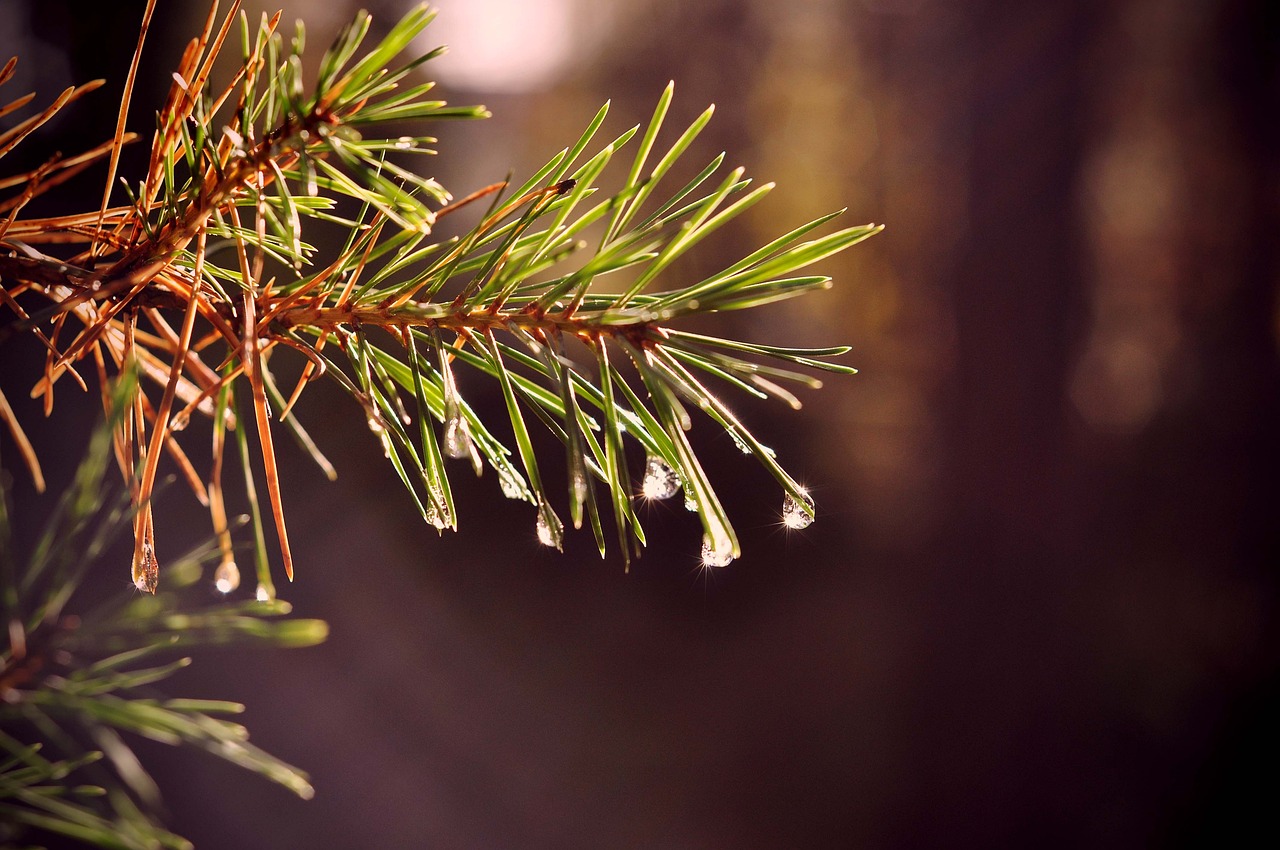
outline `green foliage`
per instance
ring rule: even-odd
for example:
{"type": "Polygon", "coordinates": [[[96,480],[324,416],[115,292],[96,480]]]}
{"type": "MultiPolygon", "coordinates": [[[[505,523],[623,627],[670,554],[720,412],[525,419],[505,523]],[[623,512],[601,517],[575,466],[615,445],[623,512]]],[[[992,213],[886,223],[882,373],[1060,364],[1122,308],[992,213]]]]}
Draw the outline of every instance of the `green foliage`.
{"type": "Polygon", "coordinates": [[[108,547],[133,517],[127,499],[112,495],[103,480],[109,457],[110,429],[99,427],[84,459],[31,555],[23,561],[11,550],[9,505],[0,487],[0,558],[4,571],[3,617],[9,632],[9,646],[0,656],[0,820],[0,842],[6,845],[33,830],[76,838],[108,848],[188,847],[184,840],[160,827],[151,814],[159,804],[159,791],[128,744],[128,735],[200,749],[264,776],[307,798],[313,793],[304,774],[250,744],[245,727],[227,718],[243,712],[243,705],[224,701],[167,698],[152,687],[192,662],[186,651],[205,646],[307,647],[324,640],[328,627],[320,620],[284,619],[290,608],[284,601],[209,604],[207,586],[197,585],[216,546],[204,546],[169,564],[165,589],[156,595],[119,595],[89,600],[76,593],[89,569],[99,564],[108,547]]]}
{"type": "MultiPolygon", "coordinates": [[[[123,130],[133,83],[126,84],[118,130],[110,142],[1,184],[24,188],[0,204],[0,275],[11,320],[0,336],[36,335],[49,354],[37,391],[51,410],[57,381],[96,375],[109,416],[42,540],[21,567],[4,547],[4,611],[10,634],[0,686],[0,749],[0,813],[11,822],[115,847],[183,846],[150,819],[157,791],[127,744],[129,734],[204,749],[309,796],[303,775],[248,744],[233,703],[163,698],[150,689],[190,661],[174,654],[193,646],[247,642],[286,648],[323,640],[323,622],[281,619],[289,606],[275,599],[264,514],[271,513],[286,575],[294,577],[272,434],[285,426],[331,479],[336,473],[292,412],[300,393],[320,374],[338,383],[358,406],[425,522],[442,531],[458,527],[450,471],[491,469],[504,495],[528,502],[540,541],[561,548],[565,513],[575,529],[589,524],[602,557],[613,535],[627,563],[646,543],[636,504],[680,493],[703,522],[702,563],[723,567],[741,554],[740,542],[689,437],[695,407],[768,470],[782,491],[784,523],[801,528],[813,520],[814,502],[725,401],[738,392],[801,406],[789,385],[820,387],[808,370],[853,372],[835,361],[848,347],[800,349],[693,333],[678,326],[693,316],[765,306],[831,286],[808,268],[879,231],[873,224],[821,233],[839,212],[805,223],[700,280],[688,280],[681,258],[769,193],[715,155],[683,185],[672,183],[713,113],[709,108],[662,148],[673,86],[665,88],[650,119],[601,144],[607,103],[576,138],[515,189],[503,181],[459,199],[415,169],[436,139],[400,133],[407,122],[485,117],[484,107],[450,107],[414,76],[438,52],[400,60],[434,15],[420,5],[366,50],[371,18],[362,11],[320,58],[314,86],[304,83],[302,24],[288,40],[277,31],[280,15],[252,23],[235,5],[216,28],[216,13],[186,51],[157,120],[146,173],[123,181],[128,202],[111,205],[120,148],[137,138],[123,130]],[[152,510],[161,455],[167,452],[210,514],[215,535],[205,550],[165,561],[163,585],[152,510]],[[257,579],[256,601],[195,604],[191,592],[210,559],[216,588],[228,593],[240,583],[221,479],[224,467],[243,474],[257,579]],[[85,569],[102,555],[113,533],[132,522],[134,584],[149,595],[102,600],[69,614],[85,569]],[[31,199],[102,158],[110,163],[100,209],[27,220],[20,213],[31,199]],[[210,418],[213,436],[207,475],[189,460],[179,441],[193,415],[210,418]],[[567,493],[547,486],[543,429],[563,446],[567,493]],[[276,383],[271,360],[286,350],[305,358],[302,377],[288,395],[276,383]],[[505,401],[505,421],[488,422],[468,400],[484,381],[505,401]],[[229,84],[213,83],[214,60],[238,32],[241,63],[229,84]],[[107,499],[103,476],[112,457],[127,483],[121,500],[107,499]],[[471,220],[446,239],[433,232],[445,216],[471,220]],[[335,224],[345,234],[335,251],[318,234],[335,224]],[[627,452],[645,453],[643,474],[634,477],[627,452]]],[[[61,108],[97,85],[66,91],[52,106],[0,137],[0,158],[61,108]]],[[[2,394],[0,412],[40,488],[40,463],[2,394]]]]}
{"type": "MultiPolygon", "coordinates": [[[[135,501],[145,514],[135,530],[134,581],[148,591],[159,578],[149,501],[161,448],[196,414],[215,417],[214,470],[229,435],[237,443],[258,542],[267,539],[242,423],[256,423],[266,489],[287,576],[293,575],[270,422],[283,423],[332,478],[335,473],[291,411],[309,380],[323,372],[352,395],[425,521],[439,529],[458,527],[448,461],[462,458],[478,473],[491,467],[505,495],[532,503],[539,540],[560,548],[563,504],[575,528],[589,523],[603,556],[606,504],[624,559],[646,542],[635,508],[641,495],[669,491],[632,478],[625,455],[632,440],[647,453],[646,470],[683,486],[687,504],[702,519],[704,563],[721,567],[740,555],[739,541],[688,436],[697,407],[773,474],[787,503],[813,519],[813,501],[731,409],[726,397],[738,391],[801,405],[786,383],[815,388],[820,382],[797,368],[853,372],[834,361],[847,347],[806,350],[689,333],[676,325],[695,315],[760,307],[831,286],[830,278],[804,270],[880,230],[869,224],[815,236],[838,212],[805,223],[702,280],[685,280],[679,258],[767,195],[773,184],[754,186],[740,168],[718,177],[725,155],[715,156],[681,187],[668,179],[712,117],[708,108],[664,150],[658,145],[674,90],[666,87],[650,120],[598,145],[609,104],[601,108],[575,140],[515,189],[496,183],[455,203],[440,185],[403,164],[406,156],[430,152],[431,136],[387,135],[388,121],[483,117],[482,107],[453,107],[427,97],[432,85],[410,83],[410,74],[437,52],[397,65],[393,61],[425,29],[433,14],[419,6],[358,60],[370,23],[362,12],[325,53],[310,93],[302,80],[303,29],[286,44],[273,19],[239,20],[243,66],[229,87],[213,86],[208,73],[234,19],[192,43],[158,122],[149,170],[126,206],[99,213],[113,228],[91,235],[86,252],[58,263],[63,287],[43,285],[28,266],[11,263],[10,276],[57,302],[44,316],[73,313],[86,327],[62,350],[50,342],[47,394],[70,363],[91,354],[122,371],[134,364],[165,391],[121,426],[122,468],[143,470],[135,501]],[[548,491],[534,431],[544,428],[564,445],[568,493],[548,491]],[[508,414],[506,424],[482,421],[468,400],[478,376],[495,380],[508,414]],[[271,356],[285,348],[307,358],[302,379],[287,397],[273,380],[271,356]],[[345,245],[325,258],[307,234],[321,221],[344,227],[345,245]],[[442,240],[431,231],[444,215],[472,216],[473,224],[442,240]],[[184,308],[181,334],[155,316],[174,303],[184,308]],[[205,367],[197,352],[224,350],[220,373],[205,367]],[[108,260],[103,271],[75,271],[99,253],[108,260]],[[625,178],[607,176],[616,158],[624,162],[625,178]]],[[[229,586],[237,582],[217,476],[191,487],[210,503],[229,586]]],[[[77,218],[18,231],[28,240],[85,238],[77,218]]],[[[269,598],[274,592],[266,551],[257,546],[258,582],[269,598]]],[[[54,261],[24,243],[23,252],[46,277],[54,261]]]]}

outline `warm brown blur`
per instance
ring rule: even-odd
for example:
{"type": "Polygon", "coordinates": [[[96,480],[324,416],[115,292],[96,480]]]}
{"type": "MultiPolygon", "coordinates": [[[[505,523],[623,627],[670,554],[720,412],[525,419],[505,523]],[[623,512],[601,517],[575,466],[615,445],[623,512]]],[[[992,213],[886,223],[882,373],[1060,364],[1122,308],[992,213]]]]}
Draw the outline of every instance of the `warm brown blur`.
{"type": "MultiPolygon", "coordinates": [[[[775,193],[683,268],[697,276],[826,211],[848,206],[844,223],[886,222],[887,231],[824,265],[837,287],[817,296],[722,319],[722,331],[776,344],[851,344],[858,377],[829,379],[800,412],[741,399],[734,406],[817,497],[818,523],[789,537],[776,522],[781,493],[707,421],[692,431],[743,539],[745,558],[706,580],[696,572],[697,526],[683,511],[654,508],[646,529],[654,546],[626,575],[581,532],[558,558],[536,546],[532,511],[457,472],[461,532],[442,539],[421,523],[352,404],[325,387],[298,408],[340,471],[331,486],[297,452],[286,455],[283,487],[299,580],[280,594],[334,629],[328,646],[295,654],[203,657],[182,684],[192,695],[244,700],[255,742],[311,771],[318,796],[310,804],[198,756],[151,750],[175,827],[202,847],[1115,847],[1200,845],[1250,825],[1275,836],[1272,796],[1247,770],[1274,771],[1277,695],[1277,487],[1280,177],[1276,129],[1280,21],[1266,0],[1051,0],[1007,3],[934,0],[542,0],[441,0],[441,33],[456,13],[454,55],[439,62],[446,97],[491,106],[492,121],[441,127],[436,176],[458,195],[537,166],[574,139],[604,99],[614,99],[608,132],[645,120],[667,79],[677,80],[668,139],[712,101],[718,112],[688,161],[693,172],[722,149],[775,193]],[[469,39],[488,62],[458,66],[469,39]]],[[[43,95],[97,75],[122,83],[142,3],[2,2],[0,53],[31,55],[24,83],[43,95]]],[[[163,2],[149,88],[138,89],[135,129],[147,132],[171,65],[205,8],[163,2]]],[[[76,151],[108,137],[118,102],[102,97],[51,128],[49,147],[76,151]]],[[[70,387],[38,443],[55,482],[68,473],[54,445],[86,433],[70,387]]],[[[356,5],[290,0],[285,18],[306,17],[317,54],[356,5]]],[[[40,353],[0,351],[7,397],[25,401],[40,353]]],[[[470,394],[501,417],[497,388],[472,375],[470,394]]],[[[405,11],[399,0],[366,3],[384,25],[405,11]]],[[[174,517],[191,517],[188,544],[206,533],[199,511],[175,505],[174,517]]],[[[17,488],[22,516],[48,506],[17,488]]]]}

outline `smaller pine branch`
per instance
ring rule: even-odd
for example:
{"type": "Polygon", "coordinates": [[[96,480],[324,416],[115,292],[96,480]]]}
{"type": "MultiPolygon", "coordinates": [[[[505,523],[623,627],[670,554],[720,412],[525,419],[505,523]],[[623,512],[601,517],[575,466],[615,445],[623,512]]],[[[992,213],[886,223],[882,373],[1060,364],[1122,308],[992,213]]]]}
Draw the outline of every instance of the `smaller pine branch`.
{"type": "Polygon", "coordinates": [[[81,582],[138,514],[104,482],[114,443],[130,408],[135,379],[126,373],[110,400],[111,416],[92,436],[85,456],[38,543],[24,560],[10,548],[8,494],[0,485],[0,567],[4,572],[0,607],[9,642],[0,652],[0,827],[0,840],[11,842],[71,838],[97,846],[122,848],[191,847],[189,842],[164,828],[159,819],[160,793],[130,742],[139,737],[206,752],[269,779],[308,799],[314,793],[305,774],[250,743],[247,729],[234,718],[246,710],[239,702],[174,698],[157,691],[159,684],[192,663],[190,651],[207,646],[308,647],[326,639],[327,627],[323,621],[289,618],[290,606],[282,601],[208,604],[208,593],[198,584],[219,548],[214,540],[168,562],[165,589],[153,595],[130,594],[85,601],[81,582]]]}

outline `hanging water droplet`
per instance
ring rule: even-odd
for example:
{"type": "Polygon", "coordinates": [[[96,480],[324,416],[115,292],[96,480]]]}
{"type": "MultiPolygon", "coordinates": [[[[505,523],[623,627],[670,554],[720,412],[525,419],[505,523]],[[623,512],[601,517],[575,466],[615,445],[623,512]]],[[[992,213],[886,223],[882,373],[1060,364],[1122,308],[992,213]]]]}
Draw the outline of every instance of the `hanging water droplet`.
{"type": "Polygon", "coordinates": [[[184,430],[188,427],[190,420],[190,415],[185,409],[173,416],[170,422],[170,431],[176,433],[184,430]]]}
{"type": "Polygon", "coordinates": [[[257,585],[255,597],[258,602],[265,603],[273,601],[273,592],[265,585],[261,583],[257,585]]]}
{"type": "Polygon", "coordinates": [[[227,594],[236,589],[240,582],[240,574],[235,561],[228,560],[220,564],[214,572],[214,581],[215,587],[220,593],[227,594]]]}
{"type": "Polygon", "coordinates": [[[442,490],[432,487],[428,493],[428,520],[438,531],[453,526],[453,518],[442,490]]]}
{"type": "Polygon", "coordinates": [[[539,511],[536,522],[536,531],[539,542],[546,546],[550,547],[555,545],[555,541],[550,526],[542,512],[539,511]]]}
{"type": "Polygon", "coordinates": [[[686,489],[685,493],[684,506],[686,510],[694,513],[698,513],[699,509],[696,501],[690,493],[686,489]]]}
{"type": "Polygon", "coordinates": [[[498,478],[502,493],[506,498],[516,500],[521,500],[525,498],[525,491],[522,482],[506,469],[500,469],[498,473],[498,478]]]}
{"type": "Polygon", "coordinates": [[[150,542],[145,541],[142,548],[142,558],[138,575],[134,582],[136,587],[143,592],[155,594],[158,584],[158,575],[159,569],[158,562],[155,556],[153,546],[150,542]]]}
{"type": "Polygon", "coordinates": [[[734,560],[731,543],[727,540],[713,541],[710,535],[704,535],[701,552],[701,558],[704,565],[710,567],[725,567],[734,560]]]}
{"type": "Polygon", "coordinates": [[[730,428],[728,432],[739,451],[745,454],[751,454],[751,449],[739,434],[737,430],[730,428]]]}
{"type": "Polygon", "coordinates": [[[588,493],[588,483],[585,474],[581,468],[575,468],[572,473],[571,484],[571,490],[574,500],[579,504],[583,504],[586,502],[588,493]]]}
{"type": "Polygon", "coordinates": [[[382,436],[385,430],[377,416],[371,414],[367,420],[369,430],[376,436],[382,436]]]}
{"type": "Polygon", "coordinates": [[[396,149],[405,150],[412,148],[414,141],[413,137],[403,136],[396,141],[394,146],[396,149]]]}
{"type": "Polygon", "coordinates": [[[806,528],[812,524],[814,519],[810,512],[814,506],[813,500],[807,493],[803,493],[804,500],[808,507],[808,511],[788,492],[784,498],[782,509],[783,524],[788,528],[797,530],[806,528]]]}
{"type": "Polygon", "coordinates": [[[465,419],[460,416],[453,416],[448,419],[445,424],[442,443],[445,454],[450,458],[459,459],[468,457],[471,453],[471,439],[465,419]]]}
{"type": "Polygon", "coordinates": [[[641,485],[641,491],[644,498],[652,500],[666,499],[675,495],[681,489],[681,482],[679,477],[672,467],[662,458],[656,455],[649,455],[646,461],[646,466],[641,485]]]}
{"type": "Polygon", "coordinates": [[[392,458],[392,448],[390,439],[384,431],[378,434],[382,445],[384,457],[388,459],[392,458]]]}
{"type": "Polygon", "coordinates": [[[539,506],[536,524],[536,531],[538,539],[543,545],[562,550],[562,546],[564,526],[562,522],[548,504],[542,502],[539,506]]]}

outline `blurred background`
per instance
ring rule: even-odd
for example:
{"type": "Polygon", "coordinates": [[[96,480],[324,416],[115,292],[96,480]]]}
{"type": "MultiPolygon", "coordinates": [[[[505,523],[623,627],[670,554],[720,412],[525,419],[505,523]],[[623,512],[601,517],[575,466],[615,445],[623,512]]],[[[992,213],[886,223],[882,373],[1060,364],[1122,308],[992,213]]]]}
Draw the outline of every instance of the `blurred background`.
{"type": "MultiPolygon", "coordinates": [[[[1047,0],[1037,3],[930,0],[443,0],[422,49],[448,43],[452,52],[425,67],[453,103],[485,102],[494,118],[441,126],[434,175],[459,196],[514,172],[520,180],[579,133],[607,97],[610,137],[647,118],[664,84],[677,81],[667,139],[712,101],[718,112],[689,159],[696,168],[720,151],[778,189],[685,269],[696,276],[828,210],[848,206],[845,223],[887,222],[886,232],[824,264],[834,290],[702,326],[768,344],[851,344],[858,377],[830,379],[799,412],[737,398],[734,407],[817,497],[818,522],[800,534],[780,529],[778,488],[705,420],[691,434],[745,542],[743,559],[709,575],[697,570],[698,524],[677,506],[651,509],[648,553],[625,574],[619,557],[600,562],[589,534],[572,535],[562,556],[536,545],[532,510],[501,498],[493,479],[457,475],[461,532],[441,538],[421,523],[354,404],[324,385],[305,395],[299,411],[340,472],[333,485],[287,444],[283,488],[300,579],[281,591],[299,614],[331,622],[328,644],[300,652],[205,654],[174,691],[246,701],[254,742],[311,772],[318,796],[311,803],[201,756],[147,747],[175,827],[201,847],[663,847],[1196,846],[1249,826],[1276,837],[1277,596],[1280,176],[1274,117],[1280,104],[1280,10],[1264,0],[1047,0]]],[[[36,90],[42,103],[70,83],[106,76],[109,87],[64,112],[26,157],[84,149],[110,136],[143,4],[0,0],[0,57],[22,56],[10,93],[36,90]]],[[[130,123],[147,136],[178,56],[208,8],[187,1],[160,3],[130,123]]],[[[98,402],[64,389],[52,419],[33,436],[52,482],[66,481],[98,402]]],[[[41,352],[10,343],[2,353],[4,391],[30,423],[41,352]]],[[[354,2],[288,0],[284,19],[304,18],[315,56],[356,10],[354,2]]],[[[195,503],[166,505],[160,523],[180,549],[208,533],[195,503]]],[[[17,475],[17,511],[33,522],[52,506],[17,475]]],[[[467,397],[501,417],[498,388],[472,375],[467,397]]],[[[406,0],[369,0],[378,32],[406,11],[406,0]]],[[[71,188],[56,203],[84,207],[71,188]]]]}

